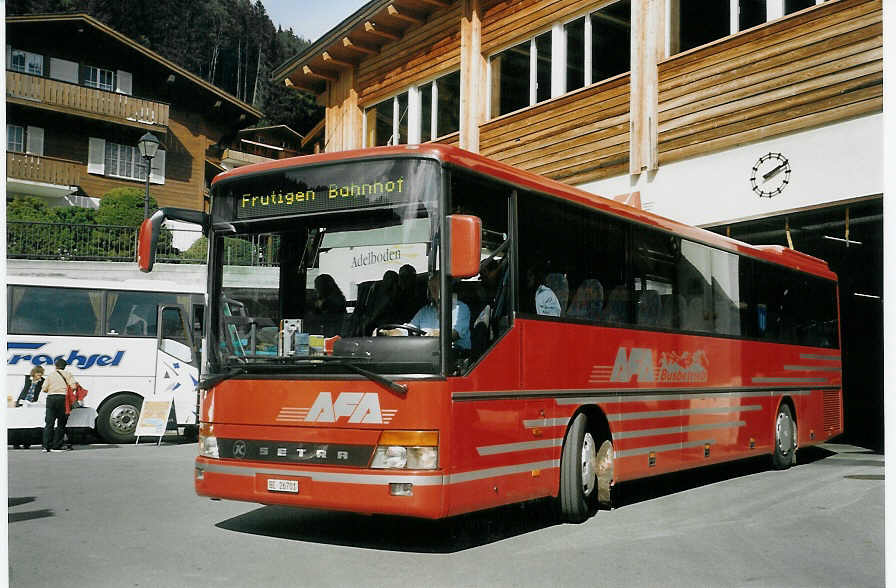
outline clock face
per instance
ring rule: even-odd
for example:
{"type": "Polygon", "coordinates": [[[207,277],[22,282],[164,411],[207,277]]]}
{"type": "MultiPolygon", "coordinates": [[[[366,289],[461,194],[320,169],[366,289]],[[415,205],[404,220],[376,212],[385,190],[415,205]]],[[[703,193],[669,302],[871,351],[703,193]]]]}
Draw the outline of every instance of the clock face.
{"type": "Polygon", "coordinates": [[[750,180],[753,191],[761,197],[771,198],[780,194],[789,183],[791,171],[788,159],[780,153],[770,153],[759,158],[752,168],[750,180]]]}

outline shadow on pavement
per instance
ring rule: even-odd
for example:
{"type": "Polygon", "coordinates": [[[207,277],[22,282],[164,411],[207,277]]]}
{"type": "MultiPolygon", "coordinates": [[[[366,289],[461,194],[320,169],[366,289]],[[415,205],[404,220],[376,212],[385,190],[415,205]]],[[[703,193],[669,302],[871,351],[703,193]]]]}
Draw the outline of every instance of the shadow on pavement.
{"type": "Polygon", "coordinates": [[[30,503],[35,501],[37,498],[31,496],[27,497],[8,497],[8,507],[10,508],[24,504],[30,503]]]}
{"type": "Polygon", "coordinates": [[[277,506],[266,506],[219,523],[215,527],[227,530],[289,540],[390,551],[426,553],[453,553],[499,541],[560,524],[550,500],[542,500],[491,509],[438,521],[382,515],[365,515],[277,506]]]}
{"type": "Polygon", "coordinates": [[[38,509],[40,510],[29,511],[18,513],[8,513],[8,523],[18,522],[55,516],[55,513],[50,509],[38,509]]]}
{"type": "MultiPolygon", "coordinates": [[[[769,456],[764,455],[739,461],[702,467],[619,484],[613,490],[613,508],[621,508],[649,500],[732,479],[764,472],[772,469],[769,456]]],[[[797,467],[820,461],[838,454],[822,447],[812,446],[797,451],[797,467]]],[[[839,459],[836,463],[843,463],[839,459]]]]}

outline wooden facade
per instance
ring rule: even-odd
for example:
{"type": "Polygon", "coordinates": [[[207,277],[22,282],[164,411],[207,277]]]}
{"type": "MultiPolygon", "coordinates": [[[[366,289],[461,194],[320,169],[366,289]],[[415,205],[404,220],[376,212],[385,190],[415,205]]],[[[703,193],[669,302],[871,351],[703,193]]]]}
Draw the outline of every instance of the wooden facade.
{"type": "Polygon", "coordinates": [[[577,185],[627,172],[634,176],[667,163],[766,138],[882,110],[882,0],[830,0],[677,55],[665,56],[665,33],[676,26],[667,22],[666,2],[659,0],[631,0],[631,71],[504,115],[488,119],[488,57],[605,5],[605,0],[473,0],[414,2],[404,1],[369,5],[356,22],[346,22],[274,73],[298,89],[318,94],[326,109],[326,151],[363,147],[363,113],[367,107],[449,71],[461,70],[461,128],[458,135],[438,138],[501,161],[577,185]],[[414,5],[429,7],[417,23],[398,24],[390,16],[414,5]],[[356,50],[336,67],[327,53],[346,46],[356,50]],[[372,44],[370,34],[388,20],[389,35],[372,44]]]}
{"type": "Polygon", "coordinates": [[[98,198],[113,189],[127,187],[144,190],[144,180],[120,177],[105,170],[102,153],[89,153],[92,139],[135,149],[140,136],[149,131],[160,139],[164,153],[164,180],[154,179],[149,190],[160,206],[206,209],[206,160],[220,158],[219,141],[258,121],[262,113],[88,16],[80,14],[7,17],[7,50],[22,50],[38,55],[43,59],[43,72],[6,71],[7,124],[40,131],[39,153],[26,141],[21,148],[31,153],[14,154],[6,175],[12,181],[6,197],[47,194],[46,189],[28,192],[28,184],[14,180],[37,181],[61,188],[77,186],[76,196],[98,198]],[[86,65],[128,76],[129,89],[108,90],[85,86],[83,79],[70,81],[60,80],[50,65],[65,60],[82,79],[86,65]],[[99,173],[91,162],[104,166],[99,173]]]}

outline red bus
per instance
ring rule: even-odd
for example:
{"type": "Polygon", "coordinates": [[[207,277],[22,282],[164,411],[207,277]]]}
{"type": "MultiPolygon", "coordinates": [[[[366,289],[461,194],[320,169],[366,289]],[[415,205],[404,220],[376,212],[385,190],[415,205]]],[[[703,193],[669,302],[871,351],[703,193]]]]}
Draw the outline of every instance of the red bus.
{"type": "Polygon", "coordinates": [[[437,518],[543,497],[556,497],[565,520],[583,521],[611,499],[615,483],[767,453],[778,469],[794,464],[796,449],[828,440],[842,432],[842,377],[836,276],[823,261],[780,246],[752,246],[581,191],[448,145],[390,147],[316,155],[244,167],[219,175],[213,183],[211,215],[167,208],[143,223],[140,266],[151,269],[153,240],[164,217],[202,223],[209,240],[209,316],[202,382],[200,440],[194,475],[198,495],[260,503],[437,518]]]}

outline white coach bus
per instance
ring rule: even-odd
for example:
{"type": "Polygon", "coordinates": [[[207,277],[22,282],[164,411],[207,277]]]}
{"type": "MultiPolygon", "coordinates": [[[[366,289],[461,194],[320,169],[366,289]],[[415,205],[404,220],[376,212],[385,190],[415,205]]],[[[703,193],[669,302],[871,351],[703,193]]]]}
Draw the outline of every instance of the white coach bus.
{"type": "Polygon", "coordinates": [[[72,279],[64,277],[7,275],[7,421],[11,443],[38,443],[37,430],[43,427],[45,407],[43,394],[35,403],[22,402],[20,408],[15,405],[27,377],[35,366],[43,366],[46,375],[52,372],[54,359],[62,357],[69,365],[68,370],[88,392],[83,408],[74,409],[68,422],[70,430],[93,428],[101,438],[110,443],[132,442],[143,399],[173,397],[174,419],[180,432],[193,436],[197,429],[197,392],[205,302],[205,279],[201,278],[174,281],[129,279],[119,280],[72,279]]]}

